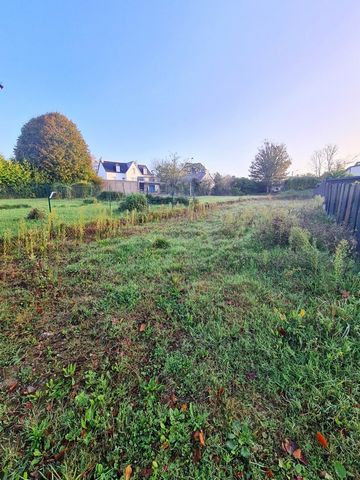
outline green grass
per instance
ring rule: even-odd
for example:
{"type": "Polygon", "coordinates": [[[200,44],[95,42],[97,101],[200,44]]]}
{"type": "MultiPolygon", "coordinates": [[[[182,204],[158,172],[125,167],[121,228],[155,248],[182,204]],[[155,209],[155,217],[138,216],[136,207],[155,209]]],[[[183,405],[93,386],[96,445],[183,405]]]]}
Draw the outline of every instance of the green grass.
{"type": "Polygon", "coordinates": [[[125,467],[132,465],[131,479],[284,479],[295,480],[358,478],[359,414],[359,352],[360,280],[358,263],[348,252],[345,242],[338,248],[339,232],[311,201],[265,200],[222,206],[198,220],[180,219],[133,227],[123,236],[80,245],[69,242],[59,251],[55,249],[31,258],[5,259],[0,286],[0,366],[3,378],[0,402],[0,461],[3,478],[106,479],[123,479],[125,467]],[[306,459],[303,463],[281,448],[285,439],[295,442],[306,459]],[[330,444],[325,450],[315,438],[319,430],[330,444]]]}
{"type": "MultiPolygon", "coordinates": [[[[52,202],[52,209],[58,220],[68,224],[74,224],[80,221],[87,222],[95,221],[99,218],[105,218],[117,214],[116,209],[119,202],[112,202],[111,207],[109,202],[99,202],[92,204],[84,204],[83,199],[54,199],[52,202]]],[[[18,230],[20,221],[24,219],[32,208],[36,208],[48,215],[48,199],[41,199],[0,199],[0,237],[6,231],[16,234],[18,230]]],[[[205,196],[198,197],[201,203],[214,203],[238,200],[240,197],[224,196],[205,196]]],[[[47,222],[46,217],[44,220],[32,221],[27,220],[26,222],[29,227],[40,227],[47,222]]],[[[151,208],[159,208],[159,206],[151,206],[151,208]]]]}
{"type": "MultiPolygon", "coordinates": [[[[84,204],[82,199],[66,200],[59,199],[57,200],[52,200],[52,209],[57,218],[68,224],[74,224],[81,220],[88,222],[95,220],[100,217],[105,216],[110,216],[110,211],[109,204],[104,202],[100,202],[93,204],[84,204]]],[[[0,201],[0,236],[7,230],[16,234],[18,229],[20,220],[25,219],[27,215],[32,208],[36,208],[48,215],[48,199],[5,199],[0,201]],[[1,209],[2,205],[14,206],[21,205],[29,205],[26,207],[1,209]]],[[[29,227],[40,226],[47,222],[46,217],[43,221],[39,220],[25,221],[29,227]]],[[[116,208],[116,204],[113,204],[113,208],[116,208]]]]}

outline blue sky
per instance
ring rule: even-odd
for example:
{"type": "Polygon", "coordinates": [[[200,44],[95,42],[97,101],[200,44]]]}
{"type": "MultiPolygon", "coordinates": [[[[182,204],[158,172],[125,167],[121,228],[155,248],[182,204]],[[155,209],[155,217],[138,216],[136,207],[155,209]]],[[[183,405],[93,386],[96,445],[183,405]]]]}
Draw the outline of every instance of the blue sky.
{"type": "Polygon", "coordinates": [[[360,153],[360,2],[356,0],[293,0],[289,1],[225,0],[2,0],[1,5],[0,28],[0,81],[5,87],[0,93],[0,152],[10,157],[22,125],[33,116],[52,111],[62,112],[77,124],[94,155],[109,160],[150,162],[176,151],[185,158],[190,157],[207,165],[210,170],[239,175],[247,175],[249,165],[264,138],[286,143],[293,160],[292,172],[308,171],[311,152],[329,142],[338,144],[343,157],[360,153]]]}

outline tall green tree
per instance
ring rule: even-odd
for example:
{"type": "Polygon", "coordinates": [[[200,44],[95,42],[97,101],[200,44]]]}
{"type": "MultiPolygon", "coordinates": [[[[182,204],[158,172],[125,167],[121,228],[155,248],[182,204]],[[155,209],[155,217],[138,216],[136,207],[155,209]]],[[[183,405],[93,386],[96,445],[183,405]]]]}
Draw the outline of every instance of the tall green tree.
{"type": "Polygon", "coordinates": [[[273,185],[282,181],[286,178],[288,169],[291,164],[291,160],[286,148],[286,144],[277,144],[266,140],[262,146],[258,150],[258,152],[250,166],[249,172],[249,176],[256,181],[265,183],[268,194],[269,193],[273,185]]]}
{"type": "Polygon", "coordinates": [[[50,181],[57,181],[65,183],[70,183],[82,180],[88,181],[94,179],[96,176],[92,168],[91,157],[89,149],[76,125],[65,116],[59,113],[48,113],[32,119],[23,126],[14,151],[16,160],[21,163],[26,161],[44,173],[50,181]]]}

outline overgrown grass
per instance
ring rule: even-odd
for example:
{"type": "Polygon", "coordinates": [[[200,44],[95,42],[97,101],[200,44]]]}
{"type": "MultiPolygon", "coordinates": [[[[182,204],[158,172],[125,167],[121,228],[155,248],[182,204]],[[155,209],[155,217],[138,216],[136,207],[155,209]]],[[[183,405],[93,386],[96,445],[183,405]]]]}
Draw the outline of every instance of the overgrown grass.
{"type": "MultiPolygon", "coordinates": [[[[80,220],[84,223],[92,222],[102,218],[111,218],[118,214],[116,211],[119,205],[118,201],[109,202],[105,201],[94,202],[92,198],[90,202],[83,199],[54,199],[52,202],[52,210],[56,217],[64,223],[70,225],[77,224],[80,220]]],[[[49,211],[47,199],[0,199],[0,238],[6,232],[17,235],[20,222],[26,217],[32,208],[36,208],[41,211],[47,216],[49,211]]],[[[201,203],[215,203],[231,201],[236,201],[240,197],[224,196],[206,196],[202,197],[198,197],[201,203]]],[[[31,222],[31,227],[37,226],[41,228],[47,221],[31,222]]],[[[151,206],[151,209],[156,209],[160,206],[151,206]]]]}
{"type": "Polygon", "coordinates": [[[247,202],[208,211],[201,217],[171,219],[154,224],[134,225],[120,237],[79,244],[65,242],[61,250],[49,249],[17,258],[6,257],[1,279],[1,305],[0,367],[3,371],[0,414],[1,465],[3,478],[106,479],[124,478],[125,467],[131,465],[131,479],[279,479],[358,478],[359,412],[359,350],[360,280],[358,264],[348,242],[340,240],[347,235],[328,222],[314,202],[261,201],[247,202]],[[318,431],[329,441],[325,449],[316,438],[318,431]],[[297,449],[287,447],[296,441],[297,449]]]}

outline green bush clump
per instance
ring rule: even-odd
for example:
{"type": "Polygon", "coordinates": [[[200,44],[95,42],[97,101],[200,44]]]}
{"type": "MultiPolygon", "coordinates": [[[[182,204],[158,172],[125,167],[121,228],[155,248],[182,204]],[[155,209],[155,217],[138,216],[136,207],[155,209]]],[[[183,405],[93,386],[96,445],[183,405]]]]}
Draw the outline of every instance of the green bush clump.
{"type": "Polygon", "coordinates": [[[263,211],[259,211],[255,222],[253,234],[260,242],[264,247],[283,246],[288,245],[290,232],[293,226],[298,225],[298,221],[292,214],[285,210],[278,210],[264,209],[263,211]]]}
{"type": "Polygon", "coordinates": [[[52,191],[56,192],[56,197],[58,198],[67,199],[71,199],[72,197],[72,189],[69,185],[61,183],[54,183],[52,187],[52,191]]]}
{"type": "Polygon", "coordinates": [[[135,210],[139,211],[143,211],[147,209],[148,207],[148,202],[146,196],[142,194],[137,193],[133,193],[126,196],[125,197],[121,202],[119,206],[119,211],[127,211],[125,210],[131,211],[135,210]]]}
{"type": "Polygon", "coordinates": [[[285,181],[285,190],[288,190],[301,191],[315,188],[318,183],[319,183],[319,179],[316,176],[312,175],[303,175],[301,176],[296,176],[288,177],[285,181]]]}
{"type": "Polygon", "coordinates": [[[311,248],[310,239],[310,233],[309,231],[298,226],[293,226],[290,231],[289,238],[289,245],[294,251],[301,252],[309,250],[311,248]]]}
{"type": "Polygon", "coordinates": [[[187,206],[189,205],[189,198],[184,196],[173,197],[171,196],[158,196],[147,194],[146,197],[148,201],[149,204],[158,205],[180,204],[187,206]]]}
{"type": "Polygon", "coordinates": [[[27,162],[25,161],[21,164],[12,159],[7,160],[0,154],[0,198],[13,198],[46,197],[52,189],[48,181],[42,172],[33,167],[27,162]]]}
{"type": "Polygon", "coordinates": [[[72,195],[73,198],[83,198],[90,197],[96,194],[96,189],[97,191],[98,187],[92,183],[86,182],[82,181],[84,182],[81,182],[75,183],[71,185],[72,195]]]}
{"type": "Polygon", "coordinates": [[[106,191],[102,191],[98,196],[97,194],[97,199],[101,201],[118,201],[123,199],[125,195],[121,192],[106,191]]]}
{"type": "Polygon", "coordinates": [[[170,247],[170,242],[167,240],[163,238],[157,238],[153,243],[153,248],[158,249],[166,249],[170,247]]]}
{"type": "Polygon", "coordinates": [[[26,219],[31,220],[37,220],[42,219],[46,216],[45,215],[43,212],[36,208],[33,208],[28,214],[26,218],[26,219]]]}
{"type": "Polygon", "coordinates": [[[83,204],[87,205],[88,204],[93,204],[97,203],[97,198],[95,197],[91,198],[86,198],[83,200],[83,204]]]}

